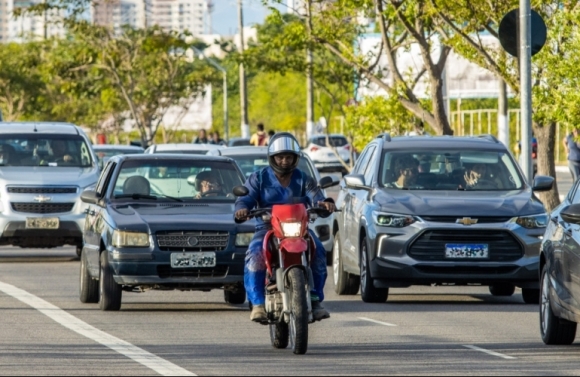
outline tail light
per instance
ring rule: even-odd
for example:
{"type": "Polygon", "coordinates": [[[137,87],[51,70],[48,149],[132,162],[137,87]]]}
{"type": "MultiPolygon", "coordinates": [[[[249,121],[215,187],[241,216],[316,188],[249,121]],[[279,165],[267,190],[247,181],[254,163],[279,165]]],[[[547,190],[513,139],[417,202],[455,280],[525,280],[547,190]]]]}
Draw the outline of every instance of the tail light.
{"type": "Polygon", "coordinates": [[[315,146],[312,146],[310,149],[311,152],[315,152],[319,150],[319,148],[315,146]]]}
{"type": "Polygon", "coordinates": [[[347,145],[344,146],[345,149],[350,151],[351,147],[351,146],[347,144],[347,145]]]}

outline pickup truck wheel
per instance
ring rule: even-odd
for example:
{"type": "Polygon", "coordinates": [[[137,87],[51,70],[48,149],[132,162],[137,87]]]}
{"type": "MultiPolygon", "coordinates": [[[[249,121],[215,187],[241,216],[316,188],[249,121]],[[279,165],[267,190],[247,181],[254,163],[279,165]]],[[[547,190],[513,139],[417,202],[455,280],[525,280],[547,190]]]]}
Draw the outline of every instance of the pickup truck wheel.
{"type": "Polygon", "coordinates": [[[370,275],[370,262],[367,251],[368,250],[366,237],[361,242],[361,248],[360,265],[361,273],[360,277],[361,281],[361,296],[363,301],[367,303],[383,303],[387,301],[389,291],[388,288],[384,289],[377,288],[374,286],[374,282],[370,275]]]}
{"type": "Polygon", "coordinates": [[[512,284],[496,284],[489,286],[489,288],[490,293],[494,296],[501,297],[507,297],[512,296],[515,292],[515,286],[512,284]]]}
{"type": "Polygon", "coordinates": [[[91,277],[88,271],[87,258],[85,253],[81,253],[80,274],[80,301],[83,303],[99,303],[99,282],[91,277]]]}
{"type": "Polygon", "coordinates": [[[360,285],[360,278],[357,277],[344,271],[342,263],[342,251],[339,232],[336,232],[334,240],[335,240],[333,250],[333,260],[332,264],[333,270],[333,277],[335,288],[335,292],[339,295],[355,295],[358,293],[360,285]]]}
{"type": "Polygon", "coordinates": [[[560,318],[554,315],[551,305],[549,275],[548,268],[546,265],[542,271],[541,290],[540,315],[540,329],[543,342],[547,345],[569,345],[573,343],[575,339],[577,330],[577,323],[560,318]]]}
{"type": "Polygon", "coordinates": [[[102,311],[119,311],[121,307],[122,295],[122,287],[114,281],[112,270],[108,262],[108,251],[102,251],[100,258],[100,274],[99,287],[100,295],[99,306],[102,311]]]}
{"type": "Polygon", "coordinates": [[[226,303],[236,305],[240,305],[245,303],[246,299],[246,291],[244,287],[240,285],[239,285],[235,291],[233,290],[224,290],[224,299],[226,303]]]}

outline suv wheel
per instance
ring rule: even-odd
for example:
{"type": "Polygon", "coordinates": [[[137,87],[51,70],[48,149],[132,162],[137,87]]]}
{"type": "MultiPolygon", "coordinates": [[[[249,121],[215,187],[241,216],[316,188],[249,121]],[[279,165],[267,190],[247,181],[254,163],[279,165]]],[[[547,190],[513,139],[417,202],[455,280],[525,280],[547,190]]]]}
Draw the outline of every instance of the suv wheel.
{"type": "Polygon", "coordinates": [[[531,304],[538,305],[540,302],[540,290],[538,289],[529,289],[523,288],[522,291],[522,295],[523,301],[527,304],[531,304]]]}
{"type": "Polygon", "coordinates": [[[100,295],[99,306],[102,311],[119,311],[121,307],[122,295],[122,287],[115,282],[111,268],[108,262],[108,253],[106,250],[101,253],[100,260],[100,274],[99,287],[100,295]]]}
{"type": "Polygon", "coordinates": [[[389,289],[381,289],[374,287],[374,282],[370,275],[370,261],[368,257],[368,249],[366,237],[364,237],[361,242],[360,268],[361,272],[360,278],[361,280],[361,296],[363,301],[367,303],[383,303],[387,301],[389,289]]]}
{"type": "Polygon", "coordinates": [[[503,283],[505,284],[496,284],[489,286],[489,290],[492,295],[494,296],[503,297],[507,297],[512,296],[515,292],[515,286],[512,284],[503,283]]]}
{"type": "Polygon", "coordinates": [[[80,293],[80,301],[83,303],[99,303],[99,282],[91,277],[88,271],[86,253],[81,253],[80,274],[80,293]]]}
{"type": "Polygon", "coordinates": [[[340,236],[339,231],[335,235],[335,239],[333,251],[333,261],[332,265],[333,269],[333,275],[335,288],[335,292],[339,295],[355,295],[358,293],[360,285],[360,278],[344,271],[342,263],[340,236]]]}
{"type": "Polygon", "coordinates": [[[226,303],[236,305],[240,305],[245,303],[246,299],[246,291],[244,287],[240,283],[235,290],[224,290],[224,299],[226,303]]]}
{"type": "Polygon", "coordinates": [[[542,271],[541,288],[540,317],[540,326],[542,339],[545,344],[550,345],[569,345],[573,343],[576,337],[577,323],[565,320],[555,316],[552,310],[551,305],[550,293],[549,274],[547,264],[542,271]]]}

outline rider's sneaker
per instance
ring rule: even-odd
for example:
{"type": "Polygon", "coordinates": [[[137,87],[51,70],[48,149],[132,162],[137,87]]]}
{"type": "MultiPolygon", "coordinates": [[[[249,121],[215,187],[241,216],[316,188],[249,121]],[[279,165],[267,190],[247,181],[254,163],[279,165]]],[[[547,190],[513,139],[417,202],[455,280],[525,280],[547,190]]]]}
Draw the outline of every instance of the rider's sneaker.
{"type": "Polygon", "coordinates": [[[252,321],[261,323],[267,321],[267,316],[264,305],[255,305],[257,306],[253,306],[250,319],[252,321]]]}
{"type": "Polygon", "coordinates": [[[319,321],[330,318],[330,313],[321,305],[320,301],[312,301],[312,312],[314,320],[319,321]]]}

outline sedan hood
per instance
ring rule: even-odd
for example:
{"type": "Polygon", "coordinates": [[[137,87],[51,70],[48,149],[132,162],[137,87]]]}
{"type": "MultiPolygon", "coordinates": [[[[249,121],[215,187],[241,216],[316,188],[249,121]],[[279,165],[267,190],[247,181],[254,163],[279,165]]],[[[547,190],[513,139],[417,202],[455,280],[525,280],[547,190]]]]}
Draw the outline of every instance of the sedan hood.
{"type": "Polygon", "coordinates": [[[254,232],[256,222],[252,221],[239,225],[234,223],[234,204],[217,204],[165,203],[111,205],[110,214],[115,222],[114,226],[118,229],[146,232],[153,234],[159,231],[202,230],[209,231],[231,231],[236,228],[238,232],[254,232]]]}
{"type": "Polygon", "coordinates": [[[531,190],[486,192],[460,191],[419,191],[382,189],[375,192],[375,200],[384,211],[419,216],[447,216],[470,217],[476,216],[483,217],[494,217],[521,216],[537,214],[545,212],[542,203],[532,194],[531,190]]]}
{"type": "Polygon", "coordinates": [[[90,185],[95,184],[98,178],[98,170],[93,167],[89,168],[69,167],[3,167],[0,170],[0,181],[2,186],[7,185],[32,185],[36,186],[43,185],[75,186],[86,187],[90,185]]]}

